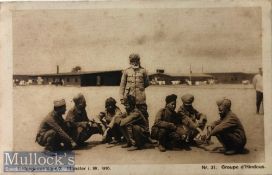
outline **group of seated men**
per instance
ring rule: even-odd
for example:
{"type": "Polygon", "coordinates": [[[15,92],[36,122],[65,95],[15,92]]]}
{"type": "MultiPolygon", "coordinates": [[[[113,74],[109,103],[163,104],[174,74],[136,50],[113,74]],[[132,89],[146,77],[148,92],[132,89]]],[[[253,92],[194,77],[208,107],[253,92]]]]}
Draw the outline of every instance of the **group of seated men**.
{"type": "Polygon", "coordinates": [[[183,103],[177,111],[175,111],[177,98],[176,94],[168,95],[165,99],[165,107],[159,110],[156,115],[154,124],[151,129],[151,134],[149,130],[149,121],[136,106],[136,100],[134,96],[128,95],[124,103],[126,112],[121,112],[120,108],[116,105],[116,100],[111,97],[107,98],[105,102],[105,111],[100,113],[95,120],[90,120],[85,109],[86,107],[86,100],[82,94],[78,94],[73,100],[75,105],[68,113],[65,119],[62,117],[66,111],[66,104],[64,99],[60,100],[54,101],[54,110],[48,114],[41,124],[36,138],[36,142],[50,152],[75,149],[87,145],[87,140],[94,134],[102,134],[102,143],[117,144],[124,143],[121,148],[128,148],[129,151],[147,148],[158,142],[158,147],[161,152],[178,147],[189,151],[191,146],[198,144],[197,140],[201,140],[206,143],[210,141],[211,136],[215,136],[223,146],[223,152],[227,155],[235,154],[243,152],[246,141],[246,137],[244,129],[240,121],[237,117],[231,110],[231,100],[224,98],[217,101],[220,118],[209,126],[206,126],[207,122],[207,117],[203,114],[197,111],[192,105],[194,100],[194,96],[190,94],[186,94],[181,97],[183,103]],[[208,132],[204,132],[206,127],[208,132]]]}

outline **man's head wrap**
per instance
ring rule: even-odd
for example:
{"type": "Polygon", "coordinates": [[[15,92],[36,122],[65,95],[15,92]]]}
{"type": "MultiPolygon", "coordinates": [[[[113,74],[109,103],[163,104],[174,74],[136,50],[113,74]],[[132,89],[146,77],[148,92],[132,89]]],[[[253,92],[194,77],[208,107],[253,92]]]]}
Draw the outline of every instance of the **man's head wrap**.
{"type": "Polygon", "coordinates": [[[76,95],[73,99],[74,103],[78,104],[79,103],[83,101],[84,100],[85,102],[85,98],[83,94],[80,93],[76,95]]]}
{"type": "Polygon", "coordinates": [[[137,54],[133,53],[129,55],[129,61],[132,62],[140,62],[140,56],[137,54]]]}
{"type": "Polygon", "coordinates": [[[181,99],[183,103],[183,104],[187,105],[191,105],[192,104],[194,100],[194,96],[191,94],[186,94],[182,96],[181,99]]]}
{"type": "Polygon", "coordinates": [[[174,101],[176,101],[177,97],[177,95],[173,94],[166,96],[165,100],[166,104],[168,104],[174,101]]]}
{"type": "Polygon", "coordinates": [[[224,97],[222,98],[217,100],[216,102],[218,106],[219,106],[223,105],[229,109],[231,108],[231,100],[228,99],[224,97]]]}
{"type": "Polygon", "coordinates": [[[116,104],[116,100],[114,98],[110,97],[106,99],[105,103],[105,107],[110,106],[108,105],[112,105],[115,106],[116,104]]]}
{"type": "Polygon", "coordinates": [[[66,103],[64,99],[59,99],[61,100],[55,100],[53,103],[55,108],[56,107],[61,107],[66,105],[66,103]]]}

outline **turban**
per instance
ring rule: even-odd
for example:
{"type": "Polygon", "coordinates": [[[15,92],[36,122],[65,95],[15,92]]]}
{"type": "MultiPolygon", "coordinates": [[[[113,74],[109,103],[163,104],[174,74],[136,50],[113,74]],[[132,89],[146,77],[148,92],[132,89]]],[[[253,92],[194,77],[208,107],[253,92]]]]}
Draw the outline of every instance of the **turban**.
{"type": "Polygon", "coordinates": [[[166,96],[165,102],[167,103],[165,104],[168,104],[174,101],[176,101],[177,97],[177,95],[173,94],[166,96]]]}
{"type": "Polygon", "coordinates": [[[191,94],[186,94],[182,96],[181,99],[183,103],[183,104],[187,105],[191,105],[192,104],[194,100],[194,96],[191,94]]]}
{"type": "Polygon", "coordinates": [[[131,54],[130,53],[129,60],[131,62],[139,62],[140,60],[140,56],[137,54],[133,54],[135,53],[131,54]]]}
{"type": "Polygon", "coordinates": [[[54,107],[61,107],[66,105],[66,103],[64,99],[59,99],[61,100],[56,100],[52,103],[54,103],[54,107]]]}
{"type": "Polygon", "coordinates": [[[85,96],[84,98],[83,94],[80,93],[73,98],[74,103],[78,103],[83,101],[84,100],[85,102],[85,96]]]}
{"type": "Polygon", "coordinates": [[[105,102],[105,106],[114,105],[115,107],[116,101],[114,98],[110,97],[108,98],[107,98],[105,102]]]}
{"type": "Polygon", "coordinates": [[[229,108],[231,107],[231,100],[228,99],[224,97],[225,98],[222,98],[216,101],[217,105],[219,106],[223,105],[229,108]]]}

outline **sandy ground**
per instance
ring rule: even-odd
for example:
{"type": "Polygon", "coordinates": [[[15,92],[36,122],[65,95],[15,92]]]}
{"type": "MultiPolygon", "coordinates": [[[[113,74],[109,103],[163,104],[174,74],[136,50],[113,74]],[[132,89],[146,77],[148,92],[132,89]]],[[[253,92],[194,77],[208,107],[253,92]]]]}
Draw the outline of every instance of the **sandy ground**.
{"type": "MultiPolygon", "coordinates": [[[[216,85],[212,86],[193,87],[171,86],[152,86],[146,89],[148,109],[150,116],[150,125],[153,125],[155,115],[158,110],[165,105],[164,102],[165,96],[174,93],[178,95],[178,107],[181,103],[180,96],[186,93],[191,93],[195,95],[195,100],[194,105],[200,112],[205,113],[208,117],[208,124],[218,118],[218,113],[215,101],[221,97],[229,97],[232,101],[232,111],[239,116],[245,128],[248,141],[246,146],[250,153],[245,155],[225,156],[223,154],[211,153],[202,149],[193,147],[191,151],[179,150],[169,151],[162,153],[158,151],[158,148],[134,151],[130,152],[118,146],[107,148],[109,145],[98,144],[102,137],[96,134],[89,139],[90,145],[84,149],[75,151],[76,157],[76,164],[147,164],[157,164],[166,163],[170,164],[217,163],[227,162],[231,163],[262,162],[264,161],[264,130],[263,115],[255,115],[255,91],[250,86],[236,85],[216,85]]],[[[118,87],[66,87],[44,86],[29,86],[27,87],[14,87],[13,95],[14,127],[13,134],[15,151],[43,151],[42,147],[35,143],[35,138],[39,125],[42,120],[53,107],[53,99],[65,98],[67,103],[67,110],[73,106],[72,97],[80,92],[85,95],[87,102],[87,111],[91,119],[104,109],[104,100],[111,96],[118,99],[118,87]]],[[[211,148],[221,146],[214,137],[213,139],[214,144],[207,148],[211,148]]]]}

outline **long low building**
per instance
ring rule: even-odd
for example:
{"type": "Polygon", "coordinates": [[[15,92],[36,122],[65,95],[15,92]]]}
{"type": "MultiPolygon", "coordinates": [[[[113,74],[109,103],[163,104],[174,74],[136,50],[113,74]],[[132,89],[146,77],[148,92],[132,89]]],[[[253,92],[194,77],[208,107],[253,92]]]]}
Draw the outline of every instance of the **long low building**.
{"type": "Polygon", "coordinates": [[[20,75],[13,75],[14,82],[17,84],[21,81],[27,81],[31,80],[32,84],[45,84],[44,85],[48,84],[63,85],[85,86],[101,86],[99,85],[108,86],[115,86],[119,85],[121,80],[122,72],[121,70],[112,70],[110,71],[98,71],[78,72],[58,73],[52,74],[48,74],[26,75],[22,76],[20,75]],[[39,83],[39,79],[41,82],[39,83]]]}
{"type": "Polygon", "coordinates": [[[247,80],[247,81],[251,82],[255,74],[253,73],[236,72],[231,72],[227,73],[221,72],[217,72],[219,73],[208,73],[213,76],[217,84],[218,83],[226,83],[235,84],[239,83],[238,84],[242,82],[243,81],[247,80]]]}
{"type": "Polygon", "coordinates": [[[185,84],[189,81],[193,83],[203,81],[208,81],[215,78],[212,75],[200,73],[184,74],[171,74],[159,73],[156,73],[149,75],[150,81],[151,79],[152,84],[161,84],[162,81],[164,85],[177,84],[185,84]]]}
{"type": "Polygon", "coordinates": [[[234,72],[220,72],[218,73],[199,73],[177,74],[175,75],[171,74],[159,73],[155,73],[150,75],[150,79],[153,84],[173,84],[177,82],[179,84],[188,84],[188,80],[189,81],[193,84],[206,81],[208,83],[213,82],[211,83],[222,84],[239,84],[243,82],[248,82],[248,83],[252,82],[252,80],[255,74],[254,73],[234,72]]]}
{"type": "MultiPolygon", "coordinates": [[[[13,75],[13,80],[15,85],[38,84],[42,84],[44,85],[49,84],[62,85],[85,86],[119,86],[121,79],[122,74],[122,70],[111,70],[109,71],[99,71],[77,72],[60,73],[48,74],[24,75],[13,75]]],[[[193,84],[196,84],[200,82],[205,82],[209,83],[212,82],[219,83],[234,84],[241,83],[245,80],[251,82],[254,75],[253,73],[232,72],[228,73],[202,73],[180,74],[167,74],[158,72],[149,75],[149,77],[151,84],[161,84],[165,85],[178,84],[188,84],[189,81],[193,84]]]]}

